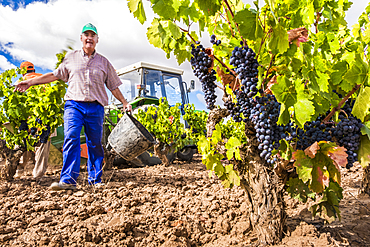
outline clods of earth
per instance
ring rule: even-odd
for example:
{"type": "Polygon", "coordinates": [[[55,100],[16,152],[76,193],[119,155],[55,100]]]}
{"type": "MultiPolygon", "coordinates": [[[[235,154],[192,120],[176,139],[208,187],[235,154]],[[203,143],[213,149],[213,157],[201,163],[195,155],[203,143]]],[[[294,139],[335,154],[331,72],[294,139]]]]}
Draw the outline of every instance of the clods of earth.
{"type": "MultiPolygon", "coordinates": [[[[165,167],[161,165],[139,168],[114,169],[104,172],[103,179],[107,186],[97,188],[87,185],[87,176],[86,171],[81,172],[76,191],[52,191],[48,189],[52,182],[58,181],[61,167],[49,167],[45,177],[38,181],[33,180],[31,175],[32,167],[28,167],[28,172],[21,178],[10,182],[0,181],[0,246],[154,246],[174,247],[197,246],[258,246],[258,241],[251,228],[246,212],[249,206],[246,200],[244,191],[240,188],[224,189],[217,177],[209,178],[208,173],[201,161],[200,155],[196,154],[193,160],[189,162],[174,161],[172,165],[165,167]]],[[[356,166],[348,170],[342,170],[342,181],[344,199],[340,202],[341,220],[328,225],[318,218],[312,219],[307,205],[286,197],[287,209],[288,214],[286,232],[282,240],[277,246],[370,246],[370,196],[359,194],[363,168],[356,166]]]]}

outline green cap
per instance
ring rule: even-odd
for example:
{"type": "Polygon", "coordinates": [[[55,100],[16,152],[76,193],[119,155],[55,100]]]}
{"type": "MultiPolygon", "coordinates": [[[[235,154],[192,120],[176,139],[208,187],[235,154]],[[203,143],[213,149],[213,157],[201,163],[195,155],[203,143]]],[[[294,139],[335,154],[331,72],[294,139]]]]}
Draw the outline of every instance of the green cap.
{"type": "Polygon", "coordinates": [[[86,31],[93,31],[97,36],[98,34],[98,33],[96,28],[93,24],[89,23],[87,24],[83,27],[82,32],[83,33],[86,31]]]}

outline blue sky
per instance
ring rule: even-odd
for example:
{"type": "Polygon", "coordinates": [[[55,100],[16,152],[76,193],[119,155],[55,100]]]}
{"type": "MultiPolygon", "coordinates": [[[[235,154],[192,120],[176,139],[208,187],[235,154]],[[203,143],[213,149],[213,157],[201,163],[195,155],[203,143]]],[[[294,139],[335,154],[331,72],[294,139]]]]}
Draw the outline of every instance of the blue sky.
{"type": "MultiPolygon", "coordinates": [[[[154,47],[147,41],[146,30],[150,23],[140,24],[127,9],[127,0],[32,0],[10,1],[0,0],[0,72],[20,65],[22,61],[28,60],[35,64],[37,72],[44,73],[52,71],[57,60],[55,54],[66,48],[67,44],[71,43],[74,49],[81,49],[80,34],[83,25],[90,22],[97,26],[99,34],[99,42],[97,46],[97,51],[107,57],[116,69],[119,69],[139,61],[143,61],[182,69],[184,70],[183,81],[190,82],[193,78],[196,82],[196,90],[189,94],[190,100],[199,109],[206,109],[199,82],[192,73],[190,65],[187,61],[179,66],[174,58],[167,59],[163,51],[154,47]]],[[[347,20],[349,27],[354,24],[369,2],[364,0],[353,0],[354,4],[347,14],[347,20]]],[[[149,7],[149,1],[144,1],[145,7],[149,7]]],[[[218,97],[217,105],[221,103],[221,97],[218,97]]],[[[253,0],[244,0],[245,3],[251,3],[253,0]]],[[[222,95],[221,89],[218,94],[222,95]]],[[[149,14],[148,19],[152,18],[149,14]]]]}

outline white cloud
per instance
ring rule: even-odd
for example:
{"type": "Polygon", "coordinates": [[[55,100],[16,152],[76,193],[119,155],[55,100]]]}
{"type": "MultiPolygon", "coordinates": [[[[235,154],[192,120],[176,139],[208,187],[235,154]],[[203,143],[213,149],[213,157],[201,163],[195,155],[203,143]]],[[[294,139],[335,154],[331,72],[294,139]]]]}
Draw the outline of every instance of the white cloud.
{"type": "Polygon", "coordinates": [[[199,101],[205,106],[206,106],[206,101],[205,103],[204,95],[200,93],[197,93],[196,96],[199,101]]]}
{"type": "Polygon", "coordinates": [[[0,55],[0,72],[2,72],[9,69],[15,68],[17,67],[9,62],[8,61],[5,56],[0,55]]]}

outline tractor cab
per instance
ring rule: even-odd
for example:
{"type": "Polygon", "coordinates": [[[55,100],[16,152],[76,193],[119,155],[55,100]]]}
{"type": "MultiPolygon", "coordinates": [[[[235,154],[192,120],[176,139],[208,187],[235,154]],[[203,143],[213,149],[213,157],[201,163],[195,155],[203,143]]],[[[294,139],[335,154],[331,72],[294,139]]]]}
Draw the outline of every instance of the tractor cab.
{"type": "MultiPolygon", "coordinates": [[[[192,81],[189,89],[187,88],[187,84],[182,81],[183,70],[144,62],[139,62],[116,71],[123,84],[119,87],[122,93],[127,100],[133,107],[133,109],[139,106],[150,104],[158,104],[159,99],[165,96],[170,105],[174,105],[177,103],[181,103],[182,107],[189,103],[188,92],[192,89],[194,89],[194,82],[192,81]]],[[[117,104],[118,108],[119,104],[117,104]]]]}

